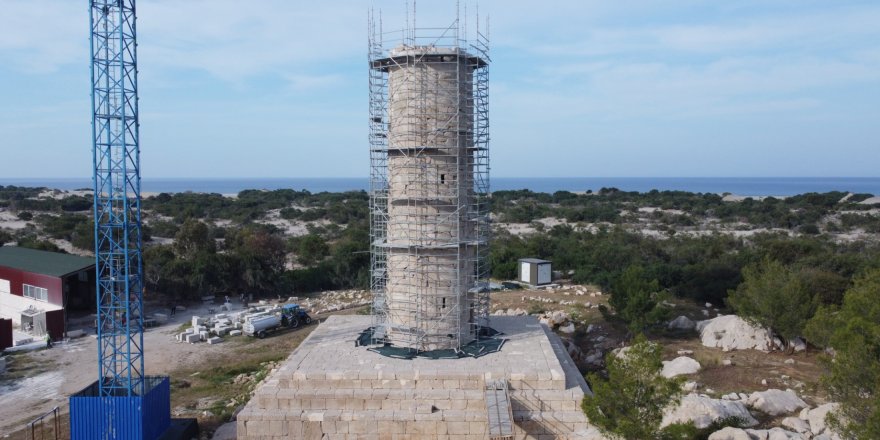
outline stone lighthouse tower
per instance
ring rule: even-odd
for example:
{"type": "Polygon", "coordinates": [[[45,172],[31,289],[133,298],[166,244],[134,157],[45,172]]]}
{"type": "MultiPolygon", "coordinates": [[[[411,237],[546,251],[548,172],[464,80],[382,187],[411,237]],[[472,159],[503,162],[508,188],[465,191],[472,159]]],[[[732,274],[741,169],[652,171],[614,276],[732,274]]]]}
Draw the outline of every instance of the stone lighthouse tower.
{"type": "Polygon", "coordinates": [[[457,349],[473,340],[478,327],[489,311],[484,260],[488,233],[486,198],[488,194],[488,53],[478,45],[462,46],[457,27],[444,30],[448,38],[407,38],[385,51],[381,42],[371,41],[370,76],[371,81],[372,273],[376,340],[419,351],[457,349]]]}

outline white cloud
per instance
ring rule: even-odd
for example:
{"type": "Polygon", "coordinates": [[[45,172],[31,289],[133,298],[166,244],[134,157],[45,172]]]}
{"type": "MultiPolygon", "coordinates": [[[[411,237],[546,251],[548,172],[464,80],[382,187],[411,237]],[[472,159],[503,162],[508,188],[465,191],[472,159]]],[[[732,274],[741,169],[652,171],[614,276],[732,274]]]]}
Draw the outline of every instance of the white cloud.
{"type": "MultiPolygon", "coordinates": [[[[840,114],[849,102],[870,109],[866,96],[877,95],[880,73],[880,5],[802,0],[719,2],[680,0],[672,3],[640,0],[558,0],[542,3],[518,0],[481,0],[479,13],[492,15],[493,64],[492,81],[493,142],[502,142],[506,152],[552,143],[576,158],[587,140],[605,145],[643,146],[671,141],[665,128],[687,132],[715,124],[724,131],[724,119],[750,120],[754,125],[780,116],[813,121],[837,120],[827,133],[859,133],[868,141],[878,133],[858,118],[840,114]]],[[[385,31],[404,26],[404,0],[308,2],[284,0],[138,0],[139,49],[145,138],[171,151],[188,150],[194,155],[214,150],[235,151],[231,144],[252,142],[241,133],[261,132],[264,148],[274,147],[273,137],[286,145],[317,143],[356,154],[365,132],[367,8],[382,9],[385,31]],[[326,130],[317,138],[315,126],[326,130]],[[271,129],[258,124],[272,120],[271,129]],[[326,95],[315,99],[310,90],[326,95]]],[[[88,9],[83,0],[0,0],[0,75],[10,75],[24,85],[33,74],[43,75],[39,87],[61,77],[82,94],[54,98],[60,100],[87,99],[88,9]]],[[[0,115],[13,115],[0,128],[0,134],[24,146],[61,145],[60,139],[86,139],[88,121],[84,110],[63,122],[63,112],[43,111],[53,107],[52,96],[26,97],[16,90],[0,88],[0,115]],[[19,134],[25,126],[32,132],[44,133],[63,126],[71,129],[45,140],[19,134]]],[[[454,2],[421,1],[418,5],[418,25],[447,25],[455,17],[454,2]]],[[[529,174],[534,163],[501,170],[506,175],[529,174]]],[[[307,172],[321,174],[320,155],[310,155],[307,172]]],[[[474,26],[475,2],[465,1],[470,26],[474,26]]],[[[733,132],[728,143],[753,140],[733,132]]],[[[697,136],[682,141],[698,145],[706,140],[697,136]]],[[[157,170],[164,156],[152,156],[157,170]]],[[[252,166],[283,166],[276,161],[252,166]]]]}
{"type": "Polygon", "coordinates": [[[84,2],[56,0],[35,1],[27,0],[6,0],[0,7],[0,64],[27,73],[51,73],[66,65],[88,56],[88,7],[84,2]]]}
{"type": "Polygon", "coordinates": [[[880,7],[869,5],[861,8],[830,8],[825,10],[790,13],[782,15],[754,15],[740,18],[706,17],[710,23],[701,22],[687,24],[672,22],[659,23],[655,22],[638,25],[624,24],[615,26],[600,24],[596,26],[584,25],[580,32],[550,33],[547,38],[532,38],[518,40],[518,46],[540,55],[566,56],[571,57],[638,54],[648,55],[652,53],[667,56],[683,53],[708,55],[738,53],[753,51],[792,50],[823,51],[832,46],[875,44],[880,31],[876,23],[880,22],[880,7]]]}
{"type": "Polygon", "coordinates": [[[560,112],[592,115],[603,120],[704,118],[719,115],[748,114],[811,110],[821,112],[826,99],[838,100],[861,85],[876,85],[880,80],[880,26],[880,7],[869,5],[862,7],[826,8],[820,11],[806,9],[784,15],[767,13],[707,19],[691,24],[680,24],[674,19],[663,23],[584,26],[583,31],[569,42],[554,41],[552,37],[525,44],[524,49],[533,54],[535,62],[524,64],[523,73],[508,79],[514,84],[513,91],[525,88],[523,102],[561,98],[572,100],[560,112]]]}
{"type": "Polygon", "coordinates": [[[574,101],[558,108],[570,113],[589,114],[596,118],[620,120],[641,118],[664,119],[702,118],[725,114],[748,114],[811,109],[820,109],[827,90],[843,86],[854,87],[858,84],[875,84],[880,82],[880,63],[867,59],[840,61],[809,57],[782,59],[767,57],[745,57],[741,58],[724,58],[707,64],[681,65],[670,63],[609,62],[581,63],[543,68],[527,81],[524,101],[533,101],[551,96],[566,96],[574,101]]]}

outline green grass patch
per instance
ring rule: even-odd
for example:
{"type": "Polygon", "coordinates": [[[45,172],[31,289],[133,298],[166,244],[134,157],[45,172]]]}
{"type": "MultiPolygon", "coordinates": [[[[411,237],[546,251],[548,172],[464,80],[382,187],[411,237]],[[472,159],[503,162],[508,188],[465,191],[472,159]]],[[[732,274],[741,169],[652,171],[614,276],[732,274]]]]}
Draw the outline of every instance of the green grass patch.
{"type": "Polygon", "coordinates": [[[49,359],[45,359],[37,360],[32,358],[29,352],[18,352],[5,355],[6,363],[7,361],[6,370],[2,377],[2,380],[15,380],[29,377],[33,377],[51,370],[56,366],[56,361],[49,359]]]}
{"type": "Polygon", "coordinates": [[[197,365],[172,372],[171,395],[173,408],[184,409],[183,415],[189,417],[197,417],[201,426],[205,432],[210,432],[220,425],[230,420],[235,411],[249,401],[258,384],[266,378],[276,363],[285,359],[316,326],[307,326],[301,329],[276,333],[265,339],[243,337],[230,338],[228,347],[223,353],[200,359],[197,365]],[[236,380],[240,375],[246,375],[246,379],[236,380]]]}

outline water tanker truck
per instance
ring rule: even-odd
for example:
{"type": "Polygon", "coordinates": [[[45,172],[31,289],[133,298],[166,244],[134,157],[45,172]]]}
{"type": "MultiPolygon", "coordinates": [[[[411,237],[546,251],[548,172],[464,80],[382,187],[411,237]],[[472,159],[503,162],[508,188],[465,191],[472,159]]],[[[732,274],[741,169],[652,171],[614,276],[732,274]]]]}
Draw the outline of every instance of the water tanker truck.
{"type": "Polygon", "coordinates": [[[261,339],[266,337],[267,333],[275,330],[281,327],[281,320],[279,316],[274,315],[263,316],[255,317],[246,321],[242,328],[244,333],[249,336],[255,336],[261,338],[261,339]]]}
{"type": "Polygon", "coordinates": [[[295,328],[302,324],[308,325],[313,321],[304,309],[294,304],[289,304],[284,306],[280,309],[280,313],[255,317],[249,320],[244,324],[243,329],[244,334],[251,336],[255,336],[262,339],[270,332],[286,328],[295,328]]]}

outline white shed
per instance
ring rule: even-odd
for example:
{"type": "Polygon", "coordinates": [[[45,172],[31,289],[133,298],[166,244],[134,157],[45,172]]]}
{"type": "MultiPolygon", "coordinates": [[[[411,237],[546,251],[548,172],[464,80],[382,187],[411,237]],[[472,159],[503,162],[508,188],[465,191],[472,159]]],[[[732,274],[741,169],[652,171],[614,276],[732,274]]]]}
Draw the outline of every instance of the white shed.
{"type": "Polygon", "coordinates": [[[552,276],[551,261],[532,258],[524,258],[519,260],[519,281],[530,285],[537,286],[549,284],[552,282],[552,276]]]}

